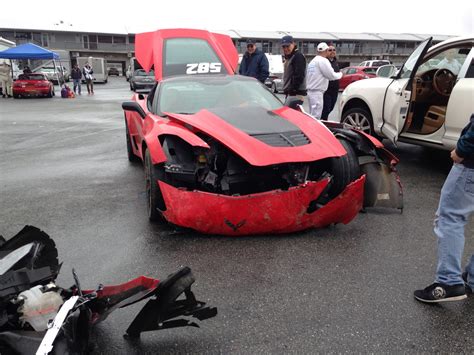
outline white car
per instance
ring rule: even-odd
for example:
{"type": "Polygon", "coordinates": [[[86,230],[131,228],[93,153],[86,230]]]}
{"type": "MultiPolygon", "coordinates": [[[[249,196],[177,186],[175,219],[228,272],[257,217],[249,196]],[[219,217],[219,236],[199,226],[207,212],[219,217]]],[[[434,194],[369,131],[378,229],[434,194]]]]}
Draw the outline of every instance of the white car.
{"type": "Polygon", "coordinates": [[[388,60],[369,60],[361,62],[358,66],[361,67],[379,67],[385,65],[389,65],[392,63],[388,60]]]}
{"type": "Polygon", "coordinates": [[[381,66],[377,72],[379,77],[368,80],[362,80],[349,85],[341,95],[340,106],[340,122],[360,129],[367,133],[390,139],[392,142],[401,141],[448,150],[454,149],[463,128],[468,122],[471,115],[474,111],[474,37],[459,37],[447,40],[431,47],[431,37],[421,43],[398,71],[392,66],[381,66]]]}

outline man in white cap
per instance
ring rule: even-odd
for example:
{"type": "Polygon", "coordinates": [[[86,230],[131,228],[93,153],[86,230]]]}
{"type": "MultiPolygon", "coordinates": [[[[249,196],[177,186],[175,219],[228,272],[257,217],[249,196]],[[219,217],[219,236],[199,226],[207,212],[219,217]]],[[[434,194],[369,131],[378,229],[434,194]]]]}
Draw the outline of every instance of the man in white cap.
{"type": "Polygon", "coordinates": [[[307,84],[307,93],[310,110],[310,114],[316,118],[320,119],[322,114],[324,93],[327,89],[330,80],[338,80],[342,78],[342,73],[334,71],[328,59],[330,52],[328,51],[329,47],[325,42],[320,42],[317,47],[317,56],[308,64],[306,76],[307,84]]]}

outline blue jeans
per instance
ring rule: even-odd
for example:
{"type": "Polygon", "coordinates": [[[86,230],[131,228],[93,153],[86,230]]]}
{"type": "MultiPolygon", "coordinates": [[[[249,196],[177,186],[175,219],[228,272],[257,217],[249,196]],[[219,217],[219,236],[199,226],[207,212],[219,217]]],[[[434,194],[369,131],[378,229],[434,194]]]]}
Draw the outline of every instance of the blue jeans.
{"type": "Polygon", "coordinates": [[[81,79],[73,79],[73,89],[75,94],[76,92],[76,88],[78,89],[77,93],[81,94],[81,79]]]}
{"type": "MultiPolygon", "coordinates": [[[[474,169],[470,169],[461,164],[454,164],[443,186],[438,209],[436,214],[434,231],[438,238],[438,263],[436,275],[436,282],[449,285],[462,284],[463,282],[461,276],[462,272],[461,263],[465,240],[464,231],[469,217],[474,211],[474,169]]],[[[468,283],[474,290],[474,255],[472,255],[466,269],[468,276],[468,283]]]]}

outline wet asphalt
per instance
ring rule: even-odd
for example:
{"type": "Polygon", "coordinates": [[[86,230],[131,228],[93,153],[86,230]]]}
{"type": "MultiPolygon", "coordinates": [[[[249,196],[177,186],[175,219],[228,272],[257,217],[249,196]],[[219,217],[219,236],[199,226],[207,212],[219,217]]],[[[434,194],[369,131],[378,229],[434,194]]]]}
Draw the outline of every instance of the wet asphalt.
{"type": "MultiPolygon", "coordinates": [[[[201,323],[201,328],[182,328],[145,333],[139,342],[128,342],[122,336],[143,303],[117,311],[94,329],[92,336],[96,353],[111,354],[175,353],[310,353],[321,352],[354,353],[407,352],[474,353],[474,295],[464,301],[432,306],[418,303],[412,298],[413,291],[432,282],[436,261],[436,239],[432,231],[433,218],[442,184],[450,168],[449,153],[410,145],[388,146],[401,160],[399,170],[405,193],[405,212],[380,209],[359,214],[350,224],[286,235],[239,237],[208,236],[149,223],[146,216],[144,175],[141,164],[129,164],[126,155],[124,121],[120,103],[131,96],[125,78],[111,78],[107,85],[96,85],[95,96],[83,95],[74,99],[0,99],[0,234],[9,239],[27,224],[39,227],[55,239],[63,265],[57,284],[67,287],[73,284],[71,269],[75,267],[84,288],[93,288],[100,284],[121,283],[140,275],[162,278],[186,265],[191,267],[197,280],[192,288],[198,298],[218,308],[219,316],[201,323]]],[[[465,262],[474,249],[474,222],[471,218],[466,230],[465,262]]]]}

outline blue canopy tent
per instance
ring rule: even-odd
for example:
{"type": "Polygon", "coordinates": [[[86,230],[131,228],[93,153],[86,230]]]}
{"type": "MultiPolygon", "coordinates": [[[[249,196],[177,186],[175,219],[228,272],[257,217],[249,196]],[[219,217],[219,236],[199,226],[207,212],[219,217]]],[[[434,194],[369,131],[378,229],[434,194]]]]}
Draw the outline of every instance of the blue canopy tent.
{"type": "MultiPolygon", "coordinates": [[[[54,52],[31,43],[27,43],[22,45],[16,46],[0,52],[0,58],[13,60],[11,59],[34,59],[53,60],[53,63],[56,76],[58,80],[58,84],[60,84],[58,75],[56,71],[56,67],[55,60],[58,60],[60,58],[58,54],[54,52]]],[[[12,67],[12,75],[13,77],[13,65],[12,67]]]]}

